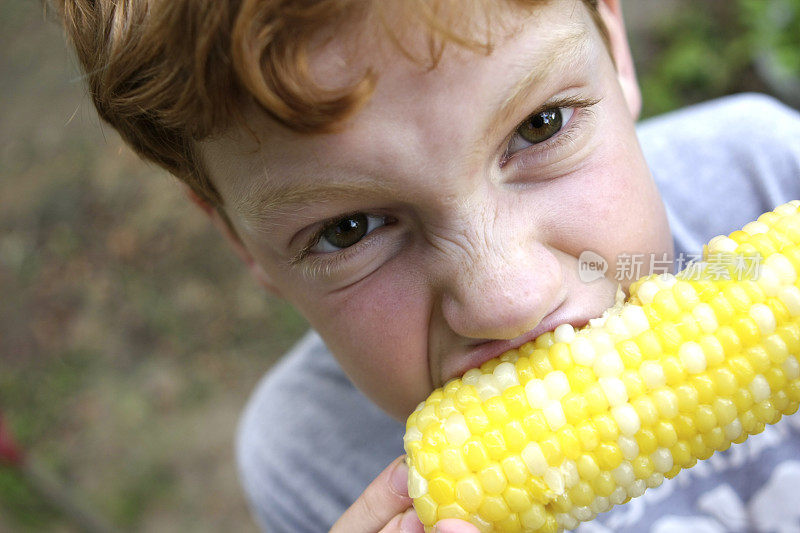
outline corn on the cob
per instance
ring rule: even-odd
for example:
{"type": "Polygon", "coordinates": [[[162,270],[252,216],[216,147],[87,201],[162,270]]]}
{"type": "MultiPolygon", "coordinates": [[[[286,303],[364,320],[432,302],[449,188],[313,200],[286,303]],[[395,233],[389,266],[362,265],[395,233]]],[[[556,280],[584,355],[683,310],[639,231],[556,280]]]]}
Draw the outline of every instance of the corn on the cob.
{"type": "Polygon", "coordinates": [[[433,392],[408,418],[404,441],[409,467],[409,493],[426,532],[441,518],[460,518],[472,522],[482,531],[558,531],[571,528],[637,496],[719,450],[723,450],[797,410],[800,397],[800,201],[793,201],[765,214],[729,236],[717,236],[704,248],[704,260],[679,274],[647,277],[631,285],[629,300],[608,310],[603,317],[576,331],[568,323],[465,374],[433,392]],[[741,270],[740,257],[753,257],[748,272],[741,270]]]}

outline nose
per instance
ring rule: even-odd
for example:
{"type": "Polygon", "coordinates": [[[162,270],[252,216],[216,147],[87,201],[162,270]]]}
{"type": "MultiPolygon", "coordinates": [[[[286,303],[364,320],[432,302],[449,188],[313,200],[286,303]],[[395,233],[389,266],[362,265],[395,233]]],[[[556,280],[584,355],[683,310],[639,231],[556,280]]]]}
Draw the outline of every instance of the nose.
{"type": "Polygon", "coordinates": [[[464,337],[480,339],[513,339],[531,330],[559,304],[558,298],[564,281],[564,275],[558,259],[547,247],[538,242],[505,240],[501,242],[485,240],[470,249],[469,257],[459,257],[449,271],[442,295],[441,308],[445,320],[453,332],[464,337]]]}

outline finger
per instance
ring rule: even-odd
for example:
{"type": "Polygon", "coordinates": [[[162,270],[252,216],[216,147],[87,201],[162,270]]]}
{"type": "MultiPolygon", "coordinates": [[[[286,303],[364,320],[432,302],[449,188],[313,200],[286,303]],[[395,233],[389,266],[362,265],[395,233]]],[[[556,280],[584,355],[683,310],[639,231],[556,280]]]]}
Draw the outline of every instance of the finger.
{"type": "Polygon", "coordinates": [[[379,533],[425,533],[424,527],[418,518],[417,514],[413,508],[408,508],[403,514],[395,516],[379,533]]]}
{"type": "Polygon", "coordinates": [[[480,530],[474,525],[462,520],[454,519],[445,519],[436,523],[434,531],[437,533],[480,533],[480,530]]]}
{"type": "Polygon", "coordinates": [[[397,516],[411,507],[412,499],[408,496],[407,485],[408,469],[405,463],[405,456],[401,456],[390,464],[384,471],[379,474],[352,505],[345,512],[333,526],[330,533],[354,533],[364,531],[379,531],[397,516]]]}

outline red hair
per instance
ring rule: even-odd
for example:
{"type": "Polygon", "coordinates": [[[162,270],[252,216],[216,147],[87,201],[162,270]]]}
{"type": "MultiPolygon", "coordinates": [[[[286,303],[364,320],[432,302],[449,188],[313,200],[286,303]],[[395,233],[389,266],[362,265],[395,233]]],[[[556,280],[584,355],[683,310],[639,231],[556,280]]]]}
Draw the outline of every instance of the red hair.
{"type": "MultiPolygon", "coordinates": [[[[351,0],[54,0],[83,69],[93,102],[99,113],[141,157],[159,164],[187,184],[200,199],[212,206],[222,206],[222,200],[202,164],[196,143],[237,123],[244,124],[241,111],[247,103],[255,102],[272,118],[296,132],[326,132],[358,110],[368,99],[377,80],[370,70],[350,86],[339,90],[325,89],[313,82],[309,67],[309,47],[318,36],[370,20],[383,21],[382,28],[404,54],[409,55],[400,38],[386,23],[388,10],[393,8],[392,21],[421,22],[429,29],[428,47],[431,67],[435,67],[447,42],[490,52],[491,40],[476,38],[463,21],[478,19],[464,16],[465,6],[488,18],[497,3],[479,0],[404,0],[400,2],[351,0]]],[[[608,46],[608,39],[597,10],[597,0],[582,0],[589,8],[608,46]]],[[[517,0],[516,4],[536,5],[548,0],[517,0]]]]}

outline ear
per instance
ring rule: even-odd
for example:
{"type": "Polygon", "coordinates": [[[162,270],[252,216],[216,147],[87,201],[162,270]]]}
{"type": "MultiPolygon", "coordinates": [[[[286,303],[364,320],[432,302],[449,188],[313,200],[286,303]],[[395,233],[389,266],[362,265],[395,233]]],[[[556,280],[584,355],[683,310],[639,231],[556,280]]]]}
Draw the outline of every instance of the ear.
{"type": "Polygon", "coordinates": [[[212,223],[222,235],[237,255],[245,264],[248,269],[260,285],[276,296],[281,297],[280,293],[271,280],[269,276],[263,269],[254,259],[228,220],[220,211],[220,209],[213,206],[201,198],[193,191],[188,186],[184,184],[184,190],[187,197],[205,213],[209,218],[212,223]]]}
{"type": "Polygon", "coordinates": [[[598,5],[599,13],[608,31],[612,53],[616,66],[618,79],[629,109],[634,119],[638,119],[641,109],[641,94],[637,79],[631,52],[626,33],[620,0],[599,0],[598,5]]]}

